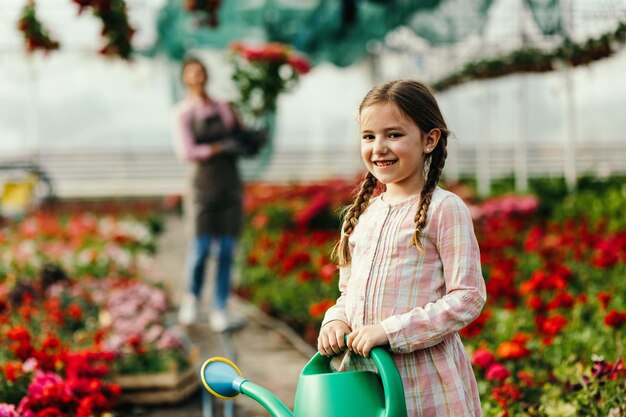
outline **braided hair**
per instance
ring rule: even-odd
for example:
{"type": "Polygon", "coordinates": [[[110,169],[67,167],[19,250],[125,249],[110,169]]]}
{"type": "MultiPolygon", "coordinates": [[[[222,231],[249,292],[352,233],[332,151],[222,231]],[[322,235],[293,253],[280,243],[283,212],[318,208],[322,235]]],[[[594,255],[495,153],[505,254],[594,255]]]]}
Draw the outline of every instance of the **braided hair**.
{"type": "MultiPolygon", "coordinates": [[[[377,85],[365,96],[359,108],[359,115],[366,108],[373,105],[388,103],[395,104],[401,112],[415,123],[424,135],[434,129],[438,129],[442,132],[440,138],[433,151],[426,155],[425,166],[425,183],[420,195],[420,202],[415,217],[415,231],[410,243],[416,246],[420,252],[424,250],[421,238],[422,231],[426,223],[428,209],[435,189],[441,177],[447,155],[447,142],[449,131],[439,107],[430,89],[423,83],[413,80],[396,80],[377,85]]],[[[358,221],[359,217],[366,209],[378,183],[376,178],[368,172],[361,184],[354,202],[346,209],[341,230],[341,237],[334,250],[334,254],[340,266],[348,265],[351,261],[348,239],[358,221]]]]}

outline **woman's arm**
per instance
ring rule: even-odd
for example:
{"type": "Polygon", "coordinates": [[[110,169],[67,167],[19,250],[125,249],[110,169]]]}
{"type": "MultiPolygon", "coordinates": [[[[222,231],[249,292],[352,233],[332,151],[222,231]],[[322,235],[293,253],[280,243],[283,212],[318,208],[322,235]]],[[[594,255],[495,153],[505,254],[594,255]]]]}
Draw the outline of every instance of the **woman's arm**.
{"type": "MultiPolygon", "coordinates": [[[[224,152],[234,152],[236,149],[236,144],[232,138],[228,137],[222,140],[208,144],[197,144],[195,140],[194,133],[192,129],[193,115],[193,111],[190,107],[185,109],[179,109],[174,116],[174,136],[177,154],[180,159],[192,162],[206,161],[214,156],[224,152]]],[[[232,126],[236,121],[236,117],[235,113],[221,114],[225,112],[220,107],[220,115],[225,119],[225,123],[232,126]]]]}
{"type": "Polygon", "coordinates": [[[212,144],[196,144],[192,127],[193,112],[191,108],[181,108],[180,105],[175,111],[173,117],[173,134],[176,152],[179,159],[191,162],[202,161],[208,159],[214,152],[212,144]]]}
{"type": "Polygon", "coordinates": [[[468,208],[458,196],[449,196],[443,200],[432,221],[436,222],[437,231],[436,246],[442,261],[446,293],[443,297],[422,307],[418,307],[404,314],[396,315],[383,320],[382,324],[389,338],[391,350],[404,353],[438,344],[445,338],[466,326],[479,315],[486,301],[486,291],[481,269],[479,247],[474,233],[472,220],[468,208]]]}

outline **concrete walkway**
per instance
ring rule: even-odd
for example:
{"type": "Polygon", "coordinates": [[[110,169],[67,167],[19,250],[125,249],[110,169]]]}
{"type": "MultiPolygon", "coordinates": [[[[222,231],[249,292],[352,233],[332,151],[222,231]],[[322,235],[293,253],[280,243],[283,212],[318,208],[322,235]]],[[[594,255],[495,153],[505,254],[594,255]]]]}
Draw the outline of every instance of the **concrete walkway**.
{"type": "MultiPolygon", "coordinates": [[[[233,334],[231,338],[237,358],[231,358],[238,366],[245,378],[268,389],[292,409],[296,386],[301,369],[316,351],[303,341],[283,323],[265,315],[253,306],[239,299],[233,298],[230,303],[230,308],[248,318],[248,324],[243,329],[233,334]]],[[[175,215],[166,215],[165,233],[160,236],[154,274],[154,278],[168,288],[173,303],[177,306],[185,289],[184,264],[187,245],[182,218],[175,215]]],[[[199,349],[198,370],[206,359],[216,356],[225,356],[224,347],[220,336],[209,329],[207,317],[208,305],[212,288],[212,264],[209,269],[200,320],[192,326],[181,329],[199,349]]],[[[202,393],[199,389],[197,393],[181,404],[130,408],[124,412],[128,415],[155,417],[202,417],[202,393]]],[[[250,398],[240,395],[235,400],[235,416],[240,417],[258,417],[270,415],[262,406],[250,398]]],[[[214,399],[214,417],[222,416],[223,400],[214,399]]],[[[172,311],[168,321],[176,323],[176,312],[172,311]]]]}

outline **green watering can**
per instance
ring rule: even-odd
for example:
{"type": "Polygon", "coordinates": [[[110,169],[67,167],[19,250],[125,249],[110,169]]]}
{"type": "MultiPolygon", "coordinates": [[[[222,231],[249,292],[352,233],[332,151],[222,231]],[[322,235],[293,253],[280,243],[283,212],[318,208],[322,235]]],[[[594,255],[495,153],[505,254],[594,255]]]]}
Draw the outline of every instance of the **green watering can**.
{"type": "Polygon", "coordinates": [[[241,393],[257,401],[274,417],[407,417],[403,386],[400,375],[390,354],[384,348],[378,347],[371,350],[371,358],[377,367],[380,375],[370,371],[335,372],[331,366],[331,358],[322,356],[318,351],[302,370],[297,387],[293,413],[270,391],[244,378],[237,366],[227,359],[219,357],[208,359],[203,365],[201,371],[202,382],[208,391],[219,398],[231,399],[241,393]]]}

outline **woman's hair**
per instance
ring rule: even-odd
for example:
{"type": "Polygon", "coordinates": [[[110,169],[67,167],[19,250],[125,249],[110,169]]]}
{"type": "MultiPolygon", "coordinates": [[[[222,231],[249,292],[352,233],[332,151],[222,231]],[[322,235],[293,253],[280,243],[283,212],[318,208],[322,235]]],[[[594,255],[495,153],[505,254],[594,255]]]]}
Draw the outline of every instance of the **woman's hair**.
{"type": "MultiPolygon", "coordinates": [[[[421,239],[422,230],[426,223],[426,217],[433,193],[442,173],[447,155],[447,140],[449,133],[445,121],[434,96],[427,86],[419,81],[409,80],[396,80],[380,84],[371,89],[362,102],[359,108],[359,115],[366,108],[373,105],[389,103],[395,104],[401,112],[415,123],[424,135],[428,134],[433,128],[441,130],[441,136],[434,150],[427,155],[424,165],[426,173],[426,180],[420,195],[420,203],[415,216],[416,227],[411,243],[415,245],[420,252],[424,249],[421,239]]],[[[368,172],[361,184],[355,200],[345,211],[341,233],[341,237],[334,250],[334,254],[340,266],[348,265],[351,261],[348,239],[357,223],[360,216],[365,210],[378,184],[377,180],[372,174],[368,172]]]]}
{"type": "Polygon", "coordinates": [[[199,65],[202,69],[204,73],[206,79],[208,80],[208,71],[206,66],[199,58],[192,56],[187,56],[183,61],[181,65],[180,75],[181,81],[183,78],[184,72],[188,65],[196,64],[199,65]]]}

